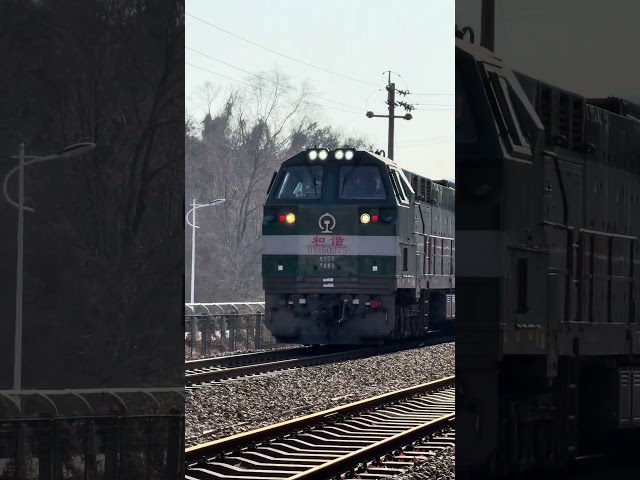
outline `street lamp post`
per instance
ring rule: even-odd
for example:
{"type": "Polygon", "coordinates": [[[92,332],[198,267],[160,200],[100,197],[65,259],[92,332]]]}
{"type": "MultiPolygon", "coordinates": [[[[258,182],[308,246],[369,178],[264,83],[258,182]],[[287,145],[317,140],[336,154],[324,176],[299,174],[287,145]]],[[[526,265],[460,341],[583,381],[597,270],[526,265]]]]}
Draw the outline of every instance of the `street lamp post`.
{"type": "Polygon", "coordinates": [[[90,143],[81,143],[72,145],[55,154],[46,156],[25,156],[25,143],[20,143],[19,148],[19,155],[10,158],[18,158],[19,162],[5,177],[3,187],[3,194],[8,202],[18,209],[17,256],[16,281],[16,311],[14,341],[14,369],[13,390],[17,392],[21,390],[22,366],[23,293],[24,213],[25,209],[33,213],[33,209],[24,205],[24,168],[29,165],[59,158],[68,158],[80,155],[94,149],[96,144],[90,143]],[[14,201],[8,194],[8,183],[10,178],[17,170],[19,173],[18,202],[14,201]]]}
{"type": "Polygon", "coordinates": [[[196,204],[196,200],[194,199],[192,204],[192,208],[187,212],[186,217],[186,221],[192,228],[192,247],[191,270],[191,280],[190,299],[190,303],[193,304],[194,302],[194,295],[195,273],[195,234],[196,228],[200,228],[195,224],[196,214],[196,210],[203,207],[211,206],[223,203],[226,199],[217,199],[205,204],[196,204]],[[189,214],[193,212],[192,222],[189,221],[189,214]]]}

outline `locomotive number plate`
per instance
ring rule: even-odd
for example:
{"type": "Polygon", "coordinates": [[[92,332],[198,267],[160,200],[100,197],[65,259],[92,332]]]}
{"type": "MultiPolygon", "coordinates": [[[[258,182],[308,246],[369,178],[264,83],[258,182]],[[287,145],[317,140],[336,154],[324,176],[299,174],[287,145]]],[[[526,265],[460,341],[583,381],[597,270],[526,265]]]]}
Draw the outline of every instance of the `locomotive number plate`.
{"type": "Polygon", "coordinates": [[[331,256],[338,255],[349,255],[349,247],[345,242],[344,236],[314,236],[308,246],[307,244],[307,255],[327,255],[331,256]]]}

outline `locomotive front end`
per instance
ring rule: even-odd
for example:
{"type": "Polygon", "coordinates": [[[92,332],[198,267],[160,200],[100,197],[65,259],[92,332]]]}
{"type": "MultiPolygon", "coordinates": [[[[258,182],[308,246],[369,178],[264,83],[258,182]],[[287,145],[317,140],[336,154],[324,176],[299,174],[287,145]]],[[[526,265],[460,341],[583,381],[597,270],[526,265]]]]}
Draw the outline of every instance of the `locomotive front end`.
{"type": "Polygon", "coordinates": [[[273,179],[264,208],[262,273],[265,292],[266,326],[279,342],[311,344],[347,344],[380,343],[391,334],[394,327],[396,260],[399,250],[396,232],[397,206],[386,159],[367,152],[350,149],[310,149],[286,160],[273,179]]]}

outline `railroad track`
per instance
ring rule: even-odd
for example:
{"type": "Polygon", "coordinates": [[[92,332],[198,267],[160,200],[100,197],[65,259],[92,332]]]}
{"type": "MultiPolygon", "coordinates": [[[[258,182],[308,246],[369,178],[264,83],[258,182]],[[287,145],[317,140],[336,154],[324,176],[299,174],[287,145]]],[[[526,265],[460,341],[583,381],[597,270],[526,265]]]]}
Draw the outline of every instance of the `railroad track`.
{"type": "Polygon", "coordinates": [[[426,459],[447,446],[454,446],[455,396],[455,376],[382,395],[285,422],[185,449],[186,472],[185,479],[222,479],[237,480],[261,479],[329,480],[345,474],[362,478],[381,478],[399,473],[411,467],[416,460],[426,459]]]}
{"type": "Polygon", "coordinates": [[[304,347],[225,356],[185,362],[185,381],[187,390],[199,388],[218,382],[266,374],[277,371],[319,365],[389,353],[404,349],[421,347],[455,340],[451,338],[434,335],[426,339],[397,345],[367,347],[325,346],[304,347]]]}

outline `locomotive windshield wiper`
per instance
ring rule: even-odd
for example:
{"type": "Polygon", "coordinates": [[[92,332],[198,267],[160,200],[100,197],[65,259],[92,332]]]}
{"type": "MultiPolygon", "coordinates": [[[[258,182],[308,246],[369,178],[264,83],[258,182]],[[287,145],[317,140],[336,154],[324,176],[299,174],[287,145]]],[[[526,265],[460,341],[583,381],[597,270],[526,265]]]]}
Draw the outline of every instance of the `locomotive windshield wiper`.
{"type": "Polygon", "coordinates": [[[343,188],[346,183],[347,185],[347,183],[350,178],[356,171],[355,167],[350,165],[351,169],[346,175],[342,183],[341,187],[343,188]]]}
{"type": "Polygon", "coordinates": [[[310,166],[307,163],[306,167],[313,183],[313,187],[315,196],[315,199],[319,197],[318,187],[317,183],[316,178],[313,174],[313,172],[310,166]]]}

